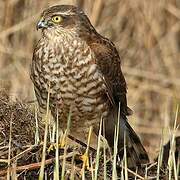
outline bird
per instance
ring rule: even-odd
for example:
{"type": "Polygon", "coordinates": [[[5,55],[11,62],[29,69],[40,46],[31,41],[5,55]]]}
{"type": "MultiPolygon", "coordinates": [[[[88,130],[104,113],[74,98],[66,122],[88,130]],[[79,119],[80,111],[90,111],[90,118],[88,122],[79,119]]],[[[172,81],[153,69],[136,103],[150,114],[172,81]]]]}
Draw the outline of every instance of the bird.
{"type": "Polygon", "coordinates": [[[93,127],[94,134],[98,136],[101,120],[103,123],[103,130],[102,134],[106,139],[112,150],[114,146],[115,127],[119,130],[118,139],[118,155],[122,160],[124,152],[124,140],[126,140],[127,146],[127,156],[130,156],[133,166],[144,164],[149,162],[149,157],[138,136],[129,124],[127,116],[133,113],[127,105],[127,86],[126,81],[121,69],[121,61],[120,56],[114,44],[107,38],[98,33],[91,23],[89,19],[82,9],[73,5],[56,5],[48,8],[43,11],[37,25],[37,29],[41,31],[41,37],[34,49],[31,65],[31,71],[30,76],[33,83],[35,93],[41,112],[46,111],[48,95],[49,93],[49,108],[55,120],[58,113],[59,127],[64,130],[67,128],[67,118],[71,113],[70,134],[81,139],[87,137],[89,127],[93,127]]]}

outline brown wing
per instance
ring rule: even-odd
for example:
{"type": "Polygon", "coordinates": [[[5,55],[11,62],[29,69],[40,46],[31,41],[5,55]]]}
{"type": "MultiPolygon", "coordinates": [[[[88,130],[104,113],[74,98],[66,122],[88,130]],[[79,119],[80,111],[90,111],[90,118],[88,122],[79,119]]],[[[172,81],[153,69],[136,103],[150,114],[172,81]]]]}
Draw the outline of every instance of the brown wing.
{"type": "Polygon", "coordinates": [[[121,64],[119,55],[115,47],[115,45],[108,40],[102,37],[98,40],[89,44],[96,57],[96,63],[98,64],[99,68],[102,73],[104,77],[105,83],[108,90],[108,96],[113,104],[113,108],[110,109],[109,114],[106,121],[104,121],[105,129],[105,136],[111,148],[114,146],[114,137],[115,127],[117,124],[117,117],[119,104],[120,102],[120,112],[121,114],[120,119],[120,123],[119,128],[120,130],[118,142],[118,155],[121,159],[124,154],[124,136],[126,133],[127,143],[128,167],[133,168],[141,164],[150,162],[148,156],[139,138],[129,124],[127,120],[126,115],[130,115],[132,112],[127,106],[126,94],[127,92],[126,82],[121,70],[121,64]]]}
{"type": "Polygon", "coordinates": [[[127,91],[126,82],[121,70],[121,64],[119,55],[116,49],[114,44],[107,39],[100,37],[99,39],[90,43],[89,45],[94,53],[95,53],[96,58],[96,62],[98,66],[104,77],[105,83],[107,87],[108,91],[108,96],[113,104],[117,106],[117,105],[121,104],[121,108],[120,106],[121,111],[124,115],[128,115],[130,114],[130,110],[127,106],[126,93],[127,91]]]}

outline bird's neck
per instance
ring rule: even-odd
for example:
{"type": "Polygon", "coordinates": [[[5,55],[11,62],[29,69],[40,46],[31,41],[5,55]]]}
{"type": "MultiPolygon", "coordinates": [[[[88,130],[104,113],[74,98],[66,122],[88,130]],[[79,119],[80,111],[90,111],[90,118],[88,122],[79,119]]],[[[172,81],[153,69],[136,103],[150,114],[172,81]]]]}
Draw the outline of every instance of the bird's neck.
{"type": "Polygon", "coordinates": [[[61,40],[70,41],[75,38],[77,38],[77,34],[73,29],[68,31],[66,31],[62,29],[54,29],[50,30],[46,29],[43,32],[42,30],[42,34],[44,38],[48,41],[52,41],[57,40],[57,41],[61,40]]]}

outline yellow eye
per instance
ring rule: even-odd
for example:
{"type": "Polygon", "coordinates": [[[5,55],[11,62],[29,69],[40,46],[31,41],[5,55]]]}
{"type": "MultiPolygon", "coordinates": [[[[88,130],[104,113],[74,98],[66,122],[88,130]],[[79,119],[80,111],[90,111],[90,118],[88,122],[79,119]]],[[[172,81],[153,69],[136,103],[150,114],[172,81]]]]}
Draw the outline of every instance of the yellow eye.
{"type": "Polygon", "coordinates": [[[62,17],[60,16],[54,16],[53,15],[52,20],[54,23],[58,23],[62,21],[62,17]]]}

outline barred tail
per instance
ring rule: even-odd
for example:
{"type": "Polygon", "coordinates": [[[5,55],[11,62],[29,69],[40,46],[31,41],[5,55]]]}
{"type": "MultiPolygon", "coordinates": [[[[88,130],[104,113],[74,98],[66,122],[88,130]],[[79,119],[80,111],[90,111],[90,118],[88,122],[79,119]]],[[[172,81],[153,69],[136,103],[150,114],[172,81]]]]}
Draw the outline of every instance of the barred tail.
{"type": "Polygon", "coordinates": [[[128,167],[131,168],[145,164],[149,163],[149,158],[147,153],[141,142],[139,137],[138,136],[129,124],[127,120],[123,118],[121,121],[123,121],[123,123],[125,123],[126,132],[127,152],[128,167]]]}
{"type": "MultiPolygon", "coordinates": [[[[119,126],[118,153],[119,158],[122,159],[124,155],[124,137],[126,137],[126,147],[127,157],[128,167],[131,168],[136,168],[136,167],[149,162],[149,158],[147,153],[140,140],[138,136],[129,124],[127,120],[126,116],[121,116],[119,126]]],[[[117,125],[117,110],[112,110],[112,111],[109,115],[107,120],[104,122],[105,128],[105,136],[108,142],[110,147],[113,148],[114,144],[114,139],[115,125],[117,125]],[[116,119],[115,117],[116,114],[116,119]]]]}

